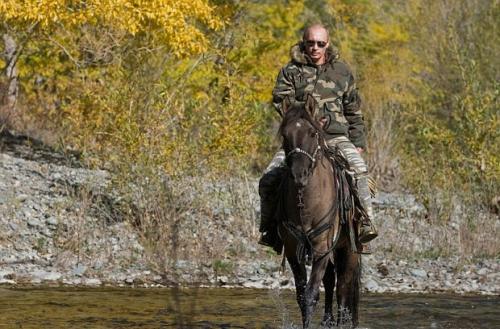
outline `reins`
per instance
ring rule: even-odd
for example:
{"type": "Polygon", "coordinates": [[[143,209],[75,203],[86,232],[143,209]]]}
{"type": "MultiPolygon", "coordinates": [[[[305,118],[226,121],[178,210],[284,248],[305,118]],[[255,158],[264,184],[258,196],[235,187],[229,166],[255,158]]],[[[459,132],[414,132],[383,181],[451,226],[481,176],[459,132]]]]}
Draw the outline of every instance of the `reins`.
{"type": "MultiPolygon", "coordinates": [[[[297,207],[299,211],[299,218],[301,229],[299,229],[291,224],[287,221],[283,221],[283,225],[294,237],[298,242],[296,253],[297,259],[301,262],[308,257],[308,249],[313,254],[319,255],[315,260],[319,260],[331,253],[335,248],[340,236],[339,223],[335,222],[336,229],[334,238],[333,238],[331,247],[325,252],[317,250],[313,247],[312,240],[313,240],[334,226],[331,221],[322,224],[305,232],[304,223],[306,216],[304,213],[305,207],[303,200],[303,188],[299,188],[297,195],[297,207]]],[[[315,133],[317,146],[312,154],[299,147],[295,148],[286,154],[287,159],[294,154],[301,154],[306,156],[311,161],[311,165],[309,166],[307,176],[311,175],[315,168],[318,161],[318,155],[327,155],[327,150],[321,147],[319,131],[315,133]]],[[[321,223],[327,219],[330,219],[333,214],[339,211],[339,203],[333,200],[332,204],[327,213],[320,218],[317,223],[321,223]]],[[[337,190],[337,182],[334,178],[334,190],[337,190]]],[[[336,170],[332,163],[332,170],[336,170]]],[[[285,196],[286,192],[281,195],[285,196]]],[[[282,206],[284,203],[282,199],[282,206]]]]}

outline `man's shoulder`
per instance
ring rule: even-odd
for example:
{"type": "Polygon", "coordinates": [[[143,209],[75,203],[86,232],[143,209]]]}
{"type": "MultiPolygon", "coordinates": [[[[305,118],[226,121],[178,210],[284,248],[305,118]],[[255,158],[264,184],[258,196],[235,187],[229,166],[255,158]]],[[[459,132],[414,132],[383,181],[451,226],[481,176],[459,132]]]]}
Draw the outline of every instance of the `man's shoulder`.
{"type": "Polygon", "coordinates": [[[300,73],[300,67],[301,65],[293,61],[291,61],[282,67],[281,72],[286,75],[289,76],[295,75],[300,73]]]}
{"type": "Polygon", "coordinates": [[[351,69],[349,65],[345,62],[341,60],[336,60],[331,63],[332,70],[337,74],[344,76],[352,76],[353,74],[351,69]]]}
{"type": "Polygon", "coordinates": [[[290,61],[282,67],[282,70],[287,71],[298,71],[300,68],[301,64],[298,63],[294,61],[290,61]]]}

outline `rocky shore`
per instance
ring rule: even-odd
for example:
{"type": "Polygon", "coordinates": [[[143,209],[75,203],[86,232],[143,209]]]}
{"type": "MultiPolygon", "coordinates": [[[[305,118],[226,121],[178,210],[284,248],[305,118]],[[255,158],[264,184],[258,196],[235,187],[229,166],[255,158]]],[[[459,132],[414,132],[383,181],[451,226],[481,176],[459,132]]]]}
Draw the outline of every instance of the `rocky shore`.
{"type": "MultiPolygon", "coordinates": [[[[241,188],[246,190],[250,217],[242,222],[231,209],[232,205],[218,201],[211,205],[212,211],[201,215],[213,220],[197,220],[197,230],[188,232],[192,235],[217,235],[201,240],[211,242],[223,236],[227,244],[218,258],[185,259],[181,256],[168,261],[169,269],[165,270],[154,263],[142,236],[135,226],[115,212],[114,206],[119,198],[109,193],[110,175],[107,171],[87,169],[46,148],[34,145],[29,140],[3,136],[0,143],[0,284],[11,286],[37,285],[98,286],[104,285],[160,287],[175,284],[232,287],[271,288],[293,288],[293,278],[290,270],[280,273],[281,258],[257,244],[256,225],[259,211],[255,180],[243,183],[241,188]],[[226,252],[229,247],[237,251],[226,252]]],[[[410,195],[399,193],[379,193],[375,201],[377,218],[385,219],[379,224],[380,237],[373,244],[374,254],[363,256],[363,271],[362,282],[364,291],[380,293],[457,293],[499,295],[500,291],[500,262],[498,258],[486,257],[467,257],[459,252],[465,248],[479,248],[498,237],[499,219],[489,214],[477,217],[488,229],[481,233],[479,241],[464,241],[468,224],[460,215],[460,208],[451,216],[447,224],[438,227],[426,221],[426,209],[410,195]]],[[[224,183],[217,188],[225,190],[224,183]]]]}

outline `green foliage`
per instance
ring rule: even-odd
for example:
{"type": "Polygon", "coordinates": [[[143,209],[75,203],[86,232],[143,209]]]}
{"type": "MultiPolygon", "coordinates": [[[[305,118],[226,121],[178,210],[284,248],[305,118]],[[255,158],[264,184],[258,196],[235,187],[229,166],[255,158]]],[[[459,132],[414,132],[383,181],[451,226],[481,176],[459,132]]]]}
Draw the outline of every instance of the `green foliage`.
{"type": "Polygon", "coordinates": [[[413,51],[417,54],[424,69],[419,72],[420,80],[413,85],[417,99],[408,105],[402,115],[404,143],[406,177],[410,184],[415,187],[434,185],[447,189],[455,189],[463,194],[480,193],[484,195],[483,203],[487,201],[497,192],[500,182],[500,164],[499,155],[500,136],[499,105],[498,60],[496,55],[499,50],[500,37],[492,31],[498,30],[499,10],[492,1],[473,5],[466,1],[445,1],[441,3],[431,3],[423,1],[433,9],[420,10],[409,23],[413,26],[420,24],[425,19],[428,23],[414,37],[413,51]]]}

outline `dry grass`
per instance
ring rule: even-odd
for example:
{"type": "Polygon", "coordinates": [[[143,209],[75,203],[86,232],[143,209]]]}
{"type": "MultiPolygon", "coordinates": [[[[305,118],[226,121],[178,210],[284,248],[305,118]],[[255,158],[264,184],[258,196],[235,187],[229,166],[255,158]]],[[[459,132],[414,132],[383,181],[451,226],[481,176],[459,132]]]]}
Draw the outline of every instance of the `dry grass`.
{"type": "Polygon", "coordinates": [[[230,274],[233,268],[235,258],[248,254],[249,240],[256,240],[255,189],[247,179],[232,180],[222,183],[210,177],[198,178],[170,179],[169,178],[151,177],[139,177],[129,194],[135,205],[128,212],[145,249],[145,257],[157,272],[170,276],[177,282],[183,268],[188,265],[200,269],[194,276],[205,276],[211,272],[215,275],[222,274],[230,274]]]}
{"type": "Polygon", "coordinates": [[[398,258],[421,258],[458,257],[466,262],[475,258],[495,258],[499,256],[500,244],[498,237],[500,233],[500,223],[497,215],[478,205],[467,207],[462,199],[455,197],[447,201],[436,196],[432,203],[418,211],[407,209],[382,209],[378,214],[377,219],[380,237],[373,242],[375,250],[379,250],[398,258]]]}

